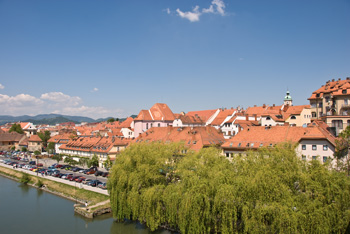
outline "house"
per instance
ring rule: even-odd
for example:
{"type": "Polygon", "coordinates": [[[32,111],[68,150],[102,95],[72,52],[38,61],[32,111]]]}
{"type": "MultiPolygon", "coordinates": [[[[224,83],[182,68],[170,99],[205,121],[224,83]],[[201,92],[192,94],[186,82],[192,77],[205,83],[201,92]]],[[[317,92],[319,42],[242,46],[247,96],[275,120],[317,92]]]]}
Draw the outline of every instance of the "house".
{"type": "Polygon", "coordinates": [[[161,141],[166,143],[175,142],[183,142],[185,146],[189,149],[197,151],[205,147],[214,146],[219,146],[224,143],[225,140],[223,136],[218,130],[213,127],[208,126],[204,127],[173,127],[169,126],[167,127],[152,128],[142,134],[132,142],[136,143],[143,142],[156,142],[161,141]]]}
{"type": "Polygon", "coordinates": [[[153,127],[165,127],[170,126],[172,125],[174,120],[175,120],[175,116],[171,110],[167,105],[168,104],[160,103],[156,103],[148,110],[141,110],[137,117],[132,122],[131,126],[134,130],[134,137],[137,137],[142,133],[153,127]]]}
{"type": "Polygon", "coordinates": [[[341,131],[350,125],[350,77],[348,77],[344,80],[339,79],[337,80],[333,79],[328,81],[318,89],[312,93],[312,95],[307,99],[310,101],[311,109],[312,119],[322,119],[329,127],[333,127],[337,137],[341,131]]]}
{"type": "Polygon", "coordinates": [[[297,154],[300,159],[308,161],[313,160],[318,160],[324,162],[334,158],[335,146],[335,137],[323,126],[316,123],[312,123],[306,127],[300,127],[288,125],[289,126],[253,126],[245,129],[222,145],[223,152],[227,158],[231,158],[237,155],[242,154],[249,150],[256,150],[262,147],[273,147],[277,144],[285,142],[289,142],[293,144],[297,144],[296,151],[297,154]]]}
{"type": "Polygon", "coordinates": [[[62,134],[56,135],[52,137],[48,140],[48,143],[54,143],[55,145],[55,153],[60,154],[63,152],[60,149],[61,146],[67,144],[74,136],[74,135],[70,133],[66,134],[68,133],[64,134],[62,134]]]}
{"type": "Polygon", "coordinates": [[[37,133],[37,129],[35,125],[32,124],[34,123],[26,122],[21,122],[19,123],[22,129],[27,136],[28,137],[29,137],[36,134],[37,133]]]}
{"type": "Polygon", "coordinates": [[[129,140],[121,139],[114,137],[101,137],[92,136],[88,137],[77,137],[72,139],[66,144],[61,145],[59,149],[64,154],[81,157],[90,158],[95,155],[98,157],[99,161],[100,167],[103,167],[103,162],[107,159],[108,155],[112,160],[115,159],[116,155],[126,148],[130,141],[129,140]]]}
{"type": "Polygon", "coordinates": [[[38,135],[31,135],[28,140],[28,151],[32,152],[37,151],[42,152],[43,145],[43,141],[41,139],[38,135]]]}
{"type": "Polygon", "coordinates": [[[25,134],[20,134],[16,132],[12,132],[10,133],[2,131],[1,133],[0,131],[0,150],[3,151],[10,151],[14,146],[16,150],[20,150],[20,144],[26,140],[27,138],[25,134]]]}
{"type": "Polygon", "coordinates": [[[224,136],[225,139],[229,139],[245,128],[251,126],[256,126],[260,125],[256,115],[252,116],[250,116],[242,112],[240,113],[234,113],[236,114],[224,122],[221,126],[221,131],[223,132],[224,136]]]}
{"type": "Polygon", "coordinates": [[[191,116],[195,118],[199,118],[198,117],[204,122],[205,122],[205,126],[210,125],[212,122],[217,116],[220,112],[220,109],[212,109],[214,110],[209,110],[195,111],[191,111],[187,113],[186,112],[186,116],[191,116]]]}
{"type": "Polygon", "coordinates": [[[187,115],[184,113],[180,113],[182,114],[177,114],[175,115],[175,119],[173,122],[172,126],[175,127],[198,127],[205,126],[205,121],[202,120],[200,116],[196,115],[187,115]]]}

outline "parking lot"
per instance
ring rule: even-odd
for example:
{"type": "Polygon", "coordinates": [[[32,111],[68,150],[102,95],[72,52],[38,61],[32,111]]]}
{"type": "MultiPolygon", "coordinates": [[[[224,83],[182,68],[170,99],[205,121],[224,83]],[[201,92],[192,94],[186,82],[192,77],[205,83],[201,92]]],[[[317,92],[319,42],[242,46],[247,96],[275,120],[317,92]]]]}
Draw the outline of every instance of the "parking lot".
{"type": "Polygon", "coordinates": [[[106,185],[108,173],[105,171],[98,170],[98,168],[86,168],[74,167],[64,164],[57,164],[57,161],[50,159],[40,159],[38,162],[34,161],[29,157],[14,155],[8,153],[0,155],[0,165],[5,167],[10,168],[17,170],[22,171],[31,175],[39,176],[47,179],[70,185],[75,187],[92,191],[108,195],[108,193],[106,189],[106,185]]]}

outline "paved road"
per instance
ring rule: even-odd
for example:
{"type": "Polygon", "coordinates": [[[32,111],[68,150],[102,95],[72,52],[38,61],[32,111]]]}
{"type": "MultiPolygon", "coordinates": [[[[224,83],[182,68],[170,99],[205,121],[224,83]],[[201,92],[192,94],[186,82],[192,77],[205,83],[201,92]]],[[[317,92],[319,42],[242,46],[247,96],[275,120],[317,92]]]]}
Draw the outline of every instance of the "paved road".
{"type": "MultiPolygon", "coordinates": [[[[84,189],[107,195],[108,195],[108,191],[96,187],[92,187],[87,185],[71,181],[55,177],[49,176],[42,176],[39,174],[38,176],[47,179],[54,181],[55,181],[73,186],[84,189]]],[[[37,174],[38,173],[34,172],[20,168],[18,168],[14,169],[32,175],[37,176],[37,174]]],[[[6,167],[12,169],[13,169],[13,167],[9,165],[1,163],[0,166],[6,167]]],[[[97,178],[94,176],[90,176],[94,179],[97,178]]],[[[106,179],[102,177],[98,177],[98,179],[102,178],[106,180],[106,179]]],[[[82,173],[74,173],[77,175],[78,175],[82,173]]],[[[83,173],[82,176],[87,177],[83,173]]],[[[72,173],[74,172],[67,171],[68,174],[68,172],[72,173]]],[[[61,170],[64,171],[66,170],[61,170]]]]}

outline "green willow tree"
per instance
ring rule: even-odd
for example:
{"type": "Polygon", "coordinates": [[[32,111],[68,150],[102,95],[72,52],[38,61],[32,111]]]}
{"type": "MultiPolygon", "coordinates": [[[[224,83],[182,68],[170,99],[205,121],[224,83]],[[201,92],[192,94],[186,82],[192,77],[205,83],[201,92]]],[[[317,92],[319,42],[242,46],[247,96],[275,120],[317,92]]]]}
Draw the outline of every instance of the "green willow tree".
{"type": "Polygon", "coordinates": [[[237,156],[230,162],[215,148],[204,149],[199,152],[190,152],[183,156],[184,145],[179,144],[147,143],[131,145],[117,157],[111,170],[108,187],[110,195],[113,217],[118,220],[128,219],[137,220],[149,226],[151,230],[156,230],[160,225],[178,230],[182,233],[344,233],[349,224],[350,216],[350,180],[345,173],[330,169],[328,164],[322,165],[317,160],[307,163],[296,157],[293,145],[285,144],[272,149],[263,148],[256,152],[248,152],[246,156],[237,156]]]}
{"type": "Polygon", "coordinates": [[[52,159],[53,159],[57,161],[57,164],[59,164],[59,162],[63,159],[62,155],[57,154],[53,156],[52,155],[52,159]]]}
{"type": "Polygon", "coordinates": [[[109,170],[112,166],[113,164],[109,156],[110,155],[107,155],[107,159],[105,160],[103,164],[106,169],[109,170]]]}
{"type": "Polygon", "coordinates": [[[338,160],[337,161],[339,169],[348,171],[347,172],[348,176],[350,175],[350,159],[349,155],[350,151],[349,152],[350,142],[350,126],[349,126],[341,132],[336,140],[336,151],[335,155],[338,160]]]}
{"type": "Polygon", "coordinates": [[[47,146],[47,143],[50,138],[51,138],[51,134],[50,131],[46,131],[48,130],[44,131],[44,133],[40,132],[37,133],[37,134],[43,142],[44,148],[48,147],[47,146]]]}

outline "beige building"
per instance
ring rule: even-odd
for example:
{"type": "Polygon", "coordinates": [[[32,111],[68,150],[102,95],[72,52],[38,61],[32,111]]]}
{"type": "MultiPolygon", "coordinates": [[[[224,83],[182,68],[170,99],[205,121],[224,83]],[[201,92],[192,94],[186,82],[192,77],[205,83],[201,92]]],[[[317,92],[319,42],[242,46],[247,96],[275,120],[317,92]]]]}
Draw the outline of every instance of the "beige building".
{"type": "Polygon", "coordinates": [[[310,101],[312,117],[314,119],[322,119],[330,127],[332,127],[336,135],[337,135],[345,128],[350,125],[350,77],[348,77],[344,80],[339,79],[337,80],[333,79],[328,81],[317,90],[313,92],[311,96],[308,100],[310,101]]]}
{"type": "Polygon", "coordinates": [[[41,139],[38,135],[31,135],[29,139],[28,140],[28,151],[32,152],[37,151],[42,152],[43,144],[42,140],[41,139]]]}
{"type": "Polygon", "coordinates": [[[335,137],[327,131],[327,127],[325,123],[317,121],[306,127],[288,126],[258,126],[245,129],[229,140],[222,145],[223,152],[228,159],[230,159],[236,155],[244,153],[249,150],[256,150],[262,147],[273,147],[279,143],[288,142],[298,145],[295,150],[299,158],[307,161],[314,160],[318,160],[323,163],[329,160],[334,160],[335,144],[335,137]]]}

